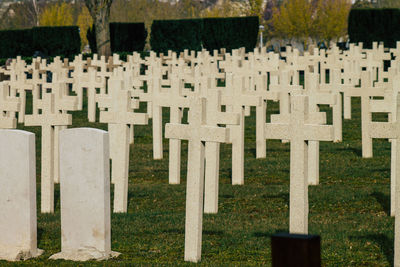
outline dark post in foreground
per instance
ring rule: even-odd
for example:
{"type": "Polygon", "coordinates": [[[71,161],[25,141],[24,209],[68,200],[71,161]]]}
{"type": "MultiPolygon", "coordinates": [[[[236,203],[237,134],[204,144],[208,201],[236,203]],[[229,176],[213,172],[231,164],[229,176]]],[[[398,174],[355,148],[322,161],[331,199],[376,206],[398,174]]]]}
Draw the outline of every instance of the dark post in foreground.
{"type": "Polygon", "coordinates": [[[316,235],[290,234],[286,233],[279,233],[271,236],[272,260],[272,267],[317,267],[321,267],[320,242],[320,236],[316,235]]]}

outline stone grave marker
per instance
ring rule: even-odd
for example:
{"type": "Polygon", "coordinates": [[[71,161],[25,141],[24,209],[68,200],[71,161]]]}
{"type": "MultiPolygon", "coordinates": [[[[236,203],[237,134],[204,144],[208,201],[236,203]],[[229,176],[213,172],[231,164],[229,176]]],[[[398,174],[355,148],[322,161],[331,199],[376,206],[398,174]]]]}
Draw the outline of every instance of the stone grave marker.
{"type": "Polygon", "coordinates": [[[267,101],[272,99],[275,103],[279,98],[279,93],[275,91],[267,91],[267,75],[259,75],[255,77],[255,90],[249,93],[261,97],[262,101],[260,106],[256,106],[256,158],[266,158],[266,144],[264,136],[265,136],[264,130],[265,130],[266,117],[267,113],[267,101]]]}
{"type": "Polygon", "coordinates": [[[4,81],[0,83],[0,129],[12,129],[17,127],[17,121],[14,114],[20,110],[20,99],[16,97],[11,97],[10,94],[10,89],[8,84],[7,81],[4,81]]]}
{"type": "Polygon", "coordinates": [[[147,114],[143,113],[133,113],[133,107],[136,106],[136,102],[133,98],[132,100],[130,91],[124,90],[124,82],[121,80],[115,78],[108,81],[108,85],[109,95],[98,98],[99,106],[107,108],[107,111],[100,111],[100,123],[108,123],[110,139],[110,154],[112,161],[112,180],[114,184],[114,212],[127,212],[129,164],[129,125],[143,125],[147,124],[148,118],[147,114]]]}
{"type": "Polygon", "coordinates": [[[60,173],[61,177],[60,184],[61,206],[61,252],[51,256],[50,259],[61,259],[77,261],[98,260],[103,260],[120,255],[118,253],[111,251],[110,185],[109,174],[109,142],[107,132],[98,129],[84,128],[75,128],[73,129],[67,129],[60,132],[60,173]]]}
{"type": "Polygon", "coordinates": [[[37,226],[36,203],[36,175],[35,134],[19,130],[0,130],[0,191],[0,259],[12,261],[24,260],[41,255],[43,251],[37,248],[37,226]]]}
{"type": "Polygon", "coordinates": [[[41,141],[41,213],[54,213],[54,136],[54,126],[64,126],[72,124],[72,114],[60,113],[56,110],[55,97],[54,93],[43,92],[42,100],[38,104],[38,108],[42,109],[40,114],[25,115],[25,126],[42,126],[41,141]]]}
{"type": "Polygon", "coordinates": [[[372,139],[369,135],[368,121],[371,121],[371,115],[369,103],[371,97],[376,96],[384,96],[385,92],[385,87],[373,87],[371,77],[371,73],[367,71],[363,71],[361,74],[361,87],[351,88],[345,89],[344,96],[357,97],[361,97],[361,121],[362,143],[362,157],[369,158],[373,156],[372,143],[372,139]]]}
{"type": "Polygon", "coordinates": [[[229,138],[229,130],[224,128],[206,125],[206,98],[200,98],[192,97],[190,102],[188,123],[187,125],[170,123],[166,123],[165,134],[166,138],[188,140],[188,164],[187,179],[186,202],[185,233],[185,261],[198,262],[201,258],[202,229],[203,207],[204,178],[205,147],[204,142],[228,142],[229,138]]]}
{"type": "Polygon", "coordinates": [[[307,141],[311,140],[318,141],[332,141],[334,136],[332,125],[320,125],[308,123],[309,116],[308,97],[304,95],[293,95],[291,101],[291,111],[288,123],[274,123],[274,116],[271,116],[272,123],[266,123],[266,139],[283,139],[290,140],[290,182],[289,229],[290,233],[295,233],[308,234],[308,190],[307,171],[308,167],[307,160],[307,141]]]}
{"type": "MultiPolygon", "coordinates": [[[[342,117],[340,95],[325,91],[325,92],[318,90],[319,82],[319,76],[317,73],[313,73],[305,72],[305,89],[304,93],[308,95],[309,103],[309,113],[319,112],[319,104],[329,104],[332,108],[333,125],[334,135],[334,140],[332,140],[337,142],[337,137],[341,137],[341,115],[342,117]],[[338,134],[338,129],[340,131],[338,134]]],[[[319,184],[319,141],[309,140],[308,143],[308,179],[308,184],[315,185],[319,184]]]]}
{"type": "Polygon", "coordinates": [[[239,75],[234,75],[231,73],[226,73],[226,86],[222,93],[221,104],[226,106],[226,111],[237,113],[240,117],[240,121],[239,125],[229,125],[226,127],[230,129],[230,143],[232,143],[232,185],[240,185],[244,184],[244,108],[246,106],[261,106],[261,97],[250,94],[244,90],[244,78],[239,75]]]}
{"type": "MultiPolygon", "coordinates": [[[[395,139],[399,143],[400,133],[400,121],[397,119],[400,118],[400,98],[397,94],[396,120],[392,122],[370,122],[368,126],[370,127],[369,133],[371,137],[376,138],[388,138],[395,139]]],[[[394,155],[396,167],[396,171],[394,179],[391,182],[391,205],[394,206],[394,211],[398,212],[400,209],[400,168],[398,167],[400,164],[400,146],[396,145],[392,147],[392,158],[394,155]]],[[[395,228],[394,233],[395,237],[394,244],[394,266],[400,266],[400,226],[399,217],[395,215],[395,228]]]]}
{"type": "MultiPolygon", "coordinates": [[[[217,213],[218,211],[219,174],[220,148],[220,143],[214,142],[205,142],[205,178],[204,201],[204,213],[217,213]]],[[[221,91],[216,89],[212,89],[208,91],[206,110],[206,125],[217,127],[219,124],[228,125],[235,125],[239,124],[239,114],[228,112],[221,112],[221,91]]]]}
{"type": "Polygon", "coordinates": [[[32,85],[29,83],[27,81],[25,70],[25,68],[21,67],[14,66],[10,71],[10,77],[9,84],[11,92],[10,94],[15,97],[18,93],[19,94],[20,102],[20,108],[18,112],[18,122],[22,123],[24,122],[26,106],[26,90],[28,90],[32,91],[33,89],[32,85]]]}

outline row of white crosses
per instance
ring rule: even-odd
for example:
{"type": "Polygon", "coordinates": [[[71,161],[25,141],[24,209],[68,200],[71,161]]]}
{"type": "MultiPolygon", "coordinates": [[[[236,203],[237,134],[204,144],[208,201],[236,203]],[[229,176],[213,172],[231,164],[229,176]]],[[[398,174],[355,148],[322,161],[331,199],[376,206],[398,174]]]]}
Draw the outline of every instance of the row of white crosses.
{"type": "MultiPolygon", "coordinates": [[[[305,193],[307,189],[302,188],[304,187],[295,186],[294,184],[293,195],[292,192],[292,183],[291,186],[291,194],[294,198],[298,195],[299,195],[300,203],[304,204],[296,208],[295,206],[291,207],[292,211],[293,209],[293,214],[291,211],[291,229],[303,229],[302,231],[307,228],[306,227],[306,218],[307,212],[308,206],[306,200],[306,195],[305,193]],[[292,227],[292,221],[297,221],[293,219],[293,216],[300,216],[300,218],[305,218],[304,220],[301,220],[297,223],[293,222],[294,225],[292,227]],[[307,210],[306,208],[307,205],[307,210]]],[[[230,90],[228,89],[234,90],[233,96],[234,94],[235,96],[235,92],[239,92],[239,91],[244,89],[245,87],[243,84],[243,77],[241,77],[235,76],[229,73],[227,73],[226,80],[227,84],[226,88],[222,92],[222,94],[227,93],[225,92],[230,90]],[[232,82],[235,78],[236,82],[232,82]]],[[[125,120],[121,120],[115,119],[115,114],[108,115],[111,119],[107,121],[107,118],[106,120],[102,119],[102,115],[100,116],[100,120],[104,122],[108,122],[112,124],[120,125],[122,130],[122,128],[126,128],[129,123],[125,120]]],[[[272,120],[274,124],[274,122],[278,122],[281,124],[290,124],[291,122],[291,116],[295,116],[293,114],[296,109],[294,105],[295,104],[292,104],[291,112],[287,114],[286,118],[283,116],[280,118],[272,120]]],[[[122,97],[118,98],[119,97],[111,97],[112,98],[118,99],[121,101],[128,101],[128,105],[123,105],[126,106],[128,110],[119,110],[119,112],[123,113],[127,112],[131,112],[133,108],[132,104],[129,103],[131,101],[131,97],[130,97],[128,91],[126,91],[128,94],[126,94],[122,97]]],[[[119,179],[114,179],[114,182],[120,181],[121,188],[118,192],[127,190],[127,178],[121,178],[123,179],[117,178],[119,179]]],[[[244,113],[244,108],[246,104],[240,103],[236,105],[231,104],[231,105],[239,107],[240,105],[240,109],[236,109],[234,110],[234,107],[230,108],[234,111],[237,110],[237,113],[242,114],[238,116],[244,118],[243,111],[244,113]]],[[[322,123],[324,119],[318,119],[318,116],[316,117],[317,119],[312,119],[312,115],[311,114],[309,119],[308,117],[307,124],[310,124],[318,126],[318,124],[322,123]]],[[[224,103],[225,100],[225,105],[230,105],[226,103],[234,103],[238,101],[234,99],[233,100],[232,94],[228,94],[228,95],[222,97],[222,101],[225,97],[224,103]]],[[[114,106],[110,105],[105,104],[101,104],[101,100],[100,98],[98,99],[99,105],[102,109],[103,108],[109,107],[110,111],[108,109],[107,112],[114,112],[113,109],[118,109],[114,106]]],[[[189,238],[187,239],[191,240],[195,240],[195,241],[197,245],[196,249],[197,253],[195,256],[188,256],[187,258],[190,260],[196,259],[199,257],[198,248],[198,238],[197,240],[189,238]]],[[[294,141],[295,137],[288,137],[284,135],[283,137],[279,137],[278,139],[290,140],[291,142],[291,148],[293,144],[293,149],[298,146],[294,146],[292,139],[293,139],[294,141]]],[[[122,141],[123,145],[121,145],[122,151],[126,151],[127,146],[129,150],[129,144],[127,145],[126,146],[127,142],[123,142],[122,141]]],[[[308,137],[307,135],[303,140],[310,139],[312,142],[314,137],[315,141],[320,140],[316,137],[314,136],[308,137]]],[[[125,132],[123,140],[128,140],[125,129],[120,131],[117,132],[121,133],[125,132]]],[[[125,160],[120,161],[126,166],[126,162],[128,162],[128,160],[126,160],[126,156],[122,156],[125,160]]],[[[308,182],[305,175],[302,180],[302,185],[305,179],[305,183],[307,187],[308,182]]],[[[322,137],[327,139],[321,139],[324,140],[330,140],[334,138],[332,132],[332,137],[322,137]]],[[[267,130],[265,136],[266,139],[271,138],[275,138],[275,136],[269,137],[267,133],[269,132],[267,130]]],[[[228,138],[230,139],[225,138],[223,142],[233,141],[233,138],[228,138]]],[[[119,84],[116,88],[124,88],[123,84],[119,84]]],[[[243,129],[244,126],[243,123],[236,129],[243,129]]],[[[216,191],[217,192],[215,185],[209,188],[214,189],[214,195],[216,191]]],[[[317,103],[315,100],[313,103],[314,110],[317,103]]],[[[303,156],[303,161],[307,162],[307,157],[303,156]]],[[[119,194],[122,196],[126,199],[126,195],[124,192],[123,194],[119,194]]],[[[295,103],[295,99],[298,98],[294,96],[292,102],[292,103],[295,103]]],[[[261,102],[262,97],[261,99],[259,96],[257,102],[261,102]]],[[[235,128],[231,126],[229,130],[235,130],[235,128]]],[[[198,229],[195,231],[198,231],[199,226],[195,226],[194,229],[198,229]]],[[[124,90],[117,89],[118,92],[122,92],[124,90]]],[[[199,225],[199,222],[195,220],[195,224],[199,225]]],[[[241,139],[241,137],[240,132],[242,131],[237,131],[241,139]]],[[[194,218],[188,218],[188,216],[187,215],[187,220],[191,220],[194,218]]],[[[110,96],[113,94],[110,90],[109,95],[110,96]]],[[[126,168],[120,168],[123,170],[126,172],[126,168]]],[[[187,205],[194,205],[195,203],[188,204],[187,202],[187,205]]],[[[109,91],[111,87],[114,88],[114,86],[109,86],[109,91]]],[[[114,100],[108,100],[109,103],[113,101],[114,100]]],[[[189,164],[191,164],[192,160],[189,160],[189,164]]],[[[295,232],[301,230],[292,230],[295,232]]],[[[110,135],[113,131],[111,128],[110,135]]],[[[207,198],[207,194],[206,192],[205,198],[207,198]]],[[[120,203],[124,203],[123,199],[120,203]]],[[[332,131],[333,131],[331,126],[329,126],[332,131]]],[[[124,155],[128,154],[130,154],[125,152],[124,155]]],[[[242,98],[243,94],[239,96],[242,98]]],[[[307,110],[308,113],[311,110],[307,110]]],[[[237,144],[240,144],[239,140],[237,144]]],[[[188,244],[188,247],[190,247],[190,244],[188,244]]],[[[190,254],[190,251],[186,253],[190,254]]],[[[189,175],[188,176],[188,182],[189,180],[189,175]]],[[[189,126],[190,124],[190,119],[189,121],[189,126]]],[[[125,205],[120,205],[122,206],[127,206],[125,205]]],[[[200,98],[196,98],[194,99],[198,99],[200,98]]],[[[248,104],[247,105],[251,105],[252,104],[248,104]]],[[[223,139],[219,139],[217,140],[221,140],[223,139]]],[[[295,164],[299,164],[301,163],[297,163],[295,164]]],[[[191,174],[190,170],[189,174],[191,174]]],[[[214,200],[214,204],[215,206],[215,202],[214,200]]],[[[195,101],[191,100],[192,102],[195,101]]],[[[173,77],[173,75],[170,76],[173,77]]],[[[190,108],[193,109],[193,107],[190,108]]],[[[134,124],[133,121],[132,124],[134,124]]],[[[113,158],[112,155],[111,158],[113,158]]],[[[110,81],[111,83],[111,78],[110,81]]],[[[120,94],[123,95],[122,93],[120,94]]],[[[235,97],[238,98],[240,97],[235,97]]],[[[260,104],[255,104],[258,105],[260,104]]],[[[328,130],[323,130],[326,131],[328,130]]],[[[112,140],[111,143],[113,142],[112,140]]],[[[240,145],[239,148],[241,147],[240,145]]],[[[306,172],[309,170],[305,171],[306,172]]],[[[122,211],[123,207],[121,210],[122,211]]]]}

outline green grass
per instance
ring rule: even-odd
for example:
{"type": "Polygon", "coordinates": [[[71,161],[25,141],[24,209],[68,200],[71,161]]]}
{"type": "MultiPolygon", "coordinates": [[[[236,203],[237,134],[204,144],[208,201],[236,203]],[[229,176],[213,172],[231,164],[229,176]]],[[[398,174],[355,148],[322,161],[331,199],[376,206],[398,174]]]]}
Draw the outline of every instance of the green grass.
{"type": "MultiPolygon", "coordinates": [[[[322,242],[321,252],[323,266],[393,266],[394,219],[390,215],[390,143],[385,140],[374,140],[374,159],[361,159],[360,104],[359,99],[353,99],[353,119],[343,121],[343,143],[322,142],[320,148],[320,186],[309,186],[309,233],[320,235],[322,242]]],[[[38,206],[38,247],[46,251],[41,257],[18,263],[0,262],[0,266],[27,265],[94,266],[175,265],[193,265],[183,261],[184,249],[185,195],[187,142],[182,144],[182,181],[180,185],[168,185],[168,141],[164,139],[164,160],[152,160],[151,126],[135,126],[135,143],[131,148],[129,183],[129,201],[127,214],[112,214],[112,250],[123,253],[117,258],[102,262],[75,263],[68,261],[48,261],[49,256],[60,251],[61,243],[59,187],[55,186],[56,212],[52,214],[40,214],[40,127],[20,127],[36,133],[37,157],[38,206]]],[[[230,185],[231,161],[231,145],[221,145],[219,213],[214,215],[204,215],[203,226],[202,259],[200,265],[213,266],[255,266],[271,264],[270,236],[277,232],[288,231],[289,173],[289,144],[267,140],[267,159],[255,159],[255,109],[246,119],[245,162],[245,186],[234,186],[230,185]]],[[[73,113],[73,127],[89,126],[105,129],[107,125],[87,122],[85,110],[73,113]]],[[[270,102],[268,108],[269,114],[278,112],[278,104],[270,102]]],[[[386,118],[380,114],[375,117],[380,121],[386,118]]],[[[168,122],[168,114],[164,111],[164,122],[168,122]]],[[[330,109],[321,107],[330,114],[330,109]]]]}

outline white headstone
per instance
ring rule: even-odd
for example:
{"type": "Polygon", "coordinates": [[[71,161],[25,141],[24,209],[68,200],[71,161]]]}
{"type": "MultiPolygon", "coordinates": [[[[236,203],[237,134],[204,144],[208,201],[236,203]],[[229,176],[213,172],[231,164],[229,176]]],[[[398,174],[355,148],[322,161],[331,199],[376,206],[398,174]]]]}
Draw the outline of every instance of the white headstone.
{"type": "Polygon", "coordinates": [[[0,258],[11,261],[24,260],[30,258],[39,256],[43,251],[37,248],[37,227],[36,204],[36,176],[35,135],[26,131],[14,130],[0,130],[0,200],[0,258]]]}
{"type": "Polygon", "coordinates": [[[61,252],[50,257],[50,259],[61,259],[78,261],[97,260],[103,260],[120,254],[111,251],[110,195],[109,162],[109,146],[108,133],[102,130],[86,128],[76,128],[74,129],[67,129],[60,132],[60,184],[61,206],[61,252]]]}

